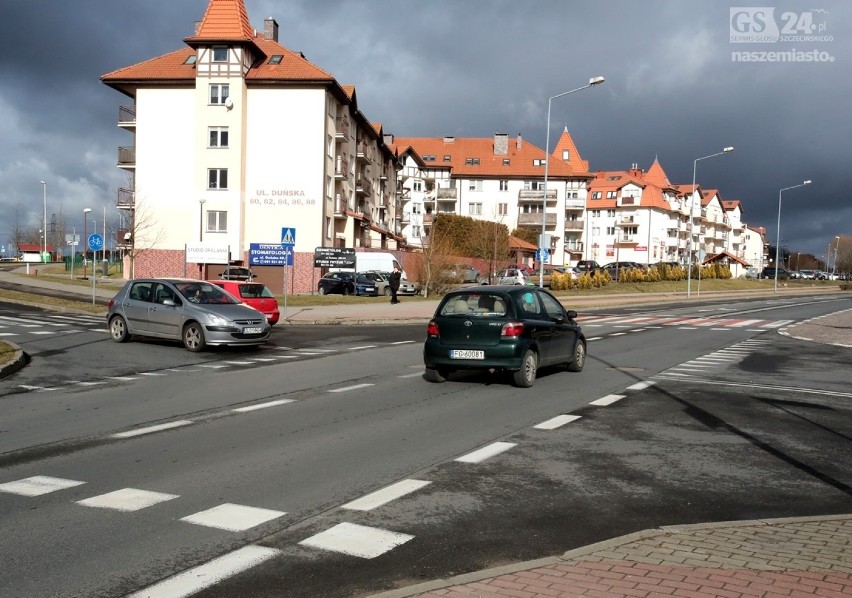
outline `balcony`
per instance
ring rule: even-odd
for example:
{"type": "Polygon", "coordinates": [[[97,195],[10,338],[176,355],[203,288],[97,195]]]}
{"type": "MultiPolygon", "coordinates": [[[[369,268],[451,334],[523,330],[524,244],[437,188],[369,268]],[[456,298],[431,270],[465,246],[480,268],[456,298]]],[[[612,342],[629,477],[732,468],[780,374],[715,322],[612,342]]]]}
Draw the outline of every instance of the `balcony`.
{"type": "Polygon", "coordinates": [[[627,226],[636,224],[635,217],[631,215],[632,216],[623,216],[616,221],[615,226],[627,226]]]}
{"type": "Polygon", "coordinates": [[[639,241],[638,235],[622,235],[617,237],[615,241],[617,244],[624,245],[636,245],[639,241]]]}
{"type": "Polygon", "coordinates": [[[118,126],[130,130],[136,129],[136,108],[135,104],[130,106],[119,106],[118,126]]]}
{"type": "Polygon", "coordinates": [[[575,209],[584,210],[586,206],[585,200],[577,198],[566,198],[565,203],[565,208],[573,210],[575,209]]]}
{"type": "Polygon", "coordinates": [[[576,243],[566,244],[564,250],[569,253],[574,254],[583,254],[583,243],[581,242],[576,243]]]}
{"type": "MultiPolygon", "coordinates": [[[[519,191],[518,198],[518,202],[536,202],[541,203],[544,199],[544,190],[528,189],[523,189],[519,191]]],[[[547,200],[555,201],[557,198],[557,193],[555,189],[551,189],[547,191],[547,200]]]]}
{"type": "Polygon", "coordinates": [[[458,188],[443,188],[439,187],[436,191],[437,191],[437,200],[449,200],[456,201],[458,198],[458,188]]]}
{"type": "Polygon", "coordinates": [[[374,160],[374,152],[373,148],[364,142],[360,140],[357,144],[356,154],[358,159],[366,162],[371,164],[374,160]]]}
{"type": "Polygon", "coordinates": [[[345,218],[347,214],[348,205],[346,201],[342,196],[338,194],[335,198],[334,203],[334,214],[335,218],[345,218]]]}
{"type": "MultiPolygon", "coordinates": [[[[540,227],[542,224],[542,213],[520,213],[518,219],[518,226],[530,226],[535,225],[540,227]]],[[[556,214],[548,213],[546,215],[546,225],[556,226],[556,214]]]]}
{"type": "Polygon", "coordinates": [[[580,231],[584,230],[584,220],[566,220],[564,228],[567,231],[580,231]]]}
{"type": "Polygon", "coordinates": [[[360,195],[369,197],[373,195],[373,190],[372,183],[364,177],[359,176],[356,181],[356,193],[360,195]]]}
{"type": "Polygon", "coordinates": [[[335,162],[335,179],[340,180],[344,180],[348,179],[349,175],[349,165],[348,161],[342,156],[337,156],[335,162]]]}
{"type": "Polygon", "coordinates": [[[342,117],[337,117],[335,121],[336,130],[335,131],[335,137],[337,140],[344,141],[349,139],[350,125],[348,117],[344,116],[342,117]]]}
{"type": "Polygon", "coordinates": [[[135,151],[135,147],[118,147],[118,166],[127,169],[135,169],[136,164],[135,151]]]}
{"type": "Polygon", "coordinates": [[[135,193],[132,189],[119,188],[117,191],[117,200],[116,207],[119,209],[127,209],[131,210],[135,208],[135,193]]]}

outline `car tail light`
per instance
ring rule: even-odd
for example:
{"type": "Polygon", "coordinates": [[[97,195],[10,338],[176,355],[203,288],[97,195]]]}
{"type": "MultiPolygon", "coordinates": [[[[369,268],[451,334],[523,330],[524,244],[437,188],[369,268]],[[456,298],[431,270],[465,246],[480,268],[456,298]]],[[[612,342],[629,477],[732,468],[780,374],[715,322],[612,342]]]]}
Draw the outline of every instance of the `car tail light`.
{"type": "Polygon", "coordinates": [[[434,320],[430,321],[427,327],[427,336],[436,338],[440,337],[439,329],[437,324],[434,320]]]}
{"type": "Polygon", "coordinates": [[[501,337],[519,337],[523,332],[524,328],[524,324],[521,322],[511,322],[504,324],[501,330],[501,337]]]}
{"type": "Polygon", "coordinates": [[[112,308],[114,304],[114,299],[111,298],[108,302],[108,309],[112,309],[112,308]]]}

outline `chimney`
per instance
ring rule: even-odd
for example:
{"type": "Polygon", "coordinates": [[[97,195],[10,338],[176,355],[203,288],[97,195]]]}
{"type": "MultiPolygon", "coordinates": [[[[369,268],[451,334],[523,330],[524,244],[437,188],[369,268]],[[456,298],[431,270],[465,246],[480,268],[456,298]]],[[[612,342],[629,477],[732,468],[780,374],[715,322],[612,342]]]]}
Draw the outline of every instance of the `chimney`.
{"type": "Polygon", "coordinates": [[[508,134],[500,133],[495,132],[494,137],[494,155],[508,155],[508,134]]]}
{"type": "Polygon", "coordinates": [[[199,34],[202,23],[202,21],[198,20],[200,21],[195,21],[194,26],[194,35],[198,35],[199,34]]]}
{"type": "Polygon", "coordinates": [[[394,144],[394,135],[389,133],[384,133],[383,136],[383,140],[384,144],[389,146],[394,144]]]}
{"type": "Polygon", "coordinates": [[[598,170],[595,175],[595,178],[598,179],[603,179],[605,174],[604,171],[600,170],[598,170]]]}
{"type": "Polygon", "coordinates": [[[516,149],[518,150],[522,149],[522,137],[520,133],[518,133],[516,141],[516,149]]]}
{"type": "Polygon", "coordinates": [[[278,23],[273,17],[269,17],[264,20],[264,35],[266,39],[273,41],[278,42],[278,23]]]}

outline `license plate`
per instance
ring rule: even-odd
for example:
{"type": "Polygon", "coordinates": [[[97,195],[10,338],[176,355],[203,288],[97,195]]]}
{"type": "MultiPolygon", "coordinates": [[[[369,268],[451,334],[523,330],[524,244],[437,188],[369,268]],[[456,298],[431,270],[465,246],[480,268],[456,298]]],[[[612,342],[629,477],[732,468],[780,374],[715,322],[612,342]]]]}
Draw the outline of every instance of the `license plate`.
{"type": "Polygon", "coordinates": [[[463,359],[484,360],[484,351],[478,350],[451,350],[448,356],[452,359],[463,359]]]}
{"type": "Polygon", "coordinates": [[[262,333],[262,327],[247,327],[243,329],[243,333],[246,334],[257,334],[262,333]]]}

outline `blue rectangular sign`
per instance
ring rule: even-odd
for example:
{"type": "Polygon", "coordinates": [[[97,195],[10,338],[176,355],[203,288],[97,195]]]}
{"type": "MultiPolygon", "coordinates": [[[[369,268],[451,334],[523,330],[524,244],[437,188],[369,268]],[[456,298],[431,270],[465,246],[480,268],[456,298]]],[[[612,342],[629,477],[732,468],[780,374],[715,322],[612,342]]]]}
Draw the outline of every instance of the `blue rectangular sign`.
{"type": "Polygon", "coordinates": [[[249,250],[249,266],[293,266],[293,248],[290,246],[283,246],[279,244],[263,243],[251,243],[249,250]]]}
{"type": "Polygon", "coordinates": [[[296,241],[296,228],[288,228],[284,227],[286,228],[282,228],[281,239],[281,246],[294,246],[296,241]]]}

